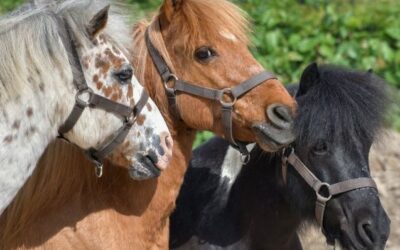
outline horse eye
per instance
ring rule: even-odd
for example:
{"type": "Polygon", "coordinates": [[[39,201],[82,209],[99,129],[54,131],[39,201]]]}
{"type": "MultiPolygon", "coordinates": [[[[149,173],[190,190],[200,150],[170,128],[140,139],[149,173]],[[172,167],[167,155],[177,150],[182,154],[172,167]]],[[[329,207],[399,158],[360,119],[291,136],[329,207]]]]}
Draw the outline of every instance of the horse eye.
{"type": "Polygon", "coordinates": [[[216,56],[216,52],[212,49],[208,47],[201,47],[195,51],[195,58],[200,62],[204,63],[208,62],[216,56]]]}
{"type": "Polygon", "coordinates": [[[115,75],[115,76],[121,84],[126,84],[130,83],[131,80],[133,76],[133,71],[131,67],[127,67],[129,68],[125,68],[113,74],[115,75]]]}
{"type": "Polygon", "coordinates": [[[328,150],[328,146],[326,142],[322,141],[318,142],[318,143],[314,145],[313,150],[314,153],[320,155],[326,154],[328,150]]]}

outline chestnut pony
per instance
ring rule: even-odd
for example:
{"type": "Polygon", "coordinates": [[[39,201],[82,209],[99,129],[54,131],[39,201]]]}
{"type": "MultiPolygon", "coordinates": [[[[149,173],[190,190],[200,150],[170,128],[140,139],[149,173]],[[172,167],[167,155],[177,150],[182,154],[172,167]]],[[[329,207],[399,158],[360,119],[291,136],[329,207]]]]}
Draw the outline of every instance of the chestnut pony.
{"type": "MultiPolygon", "coordinates": [[[[159,11],[150,24],[142,22],[134,27],[132,50],[136,74],[158,106],[166,121],[174,141],[173,155],[169,168],[162,172],[160,178],[143,181],[134,181],[127,177],[123,169],[105,166],[108,171],[101,180],[93,180],[86,172],[89,164],[79,151],[67,145],[59,144],[49,150],[40,163],[39,169],[61,164],[64,174],[60,174],[60,181],[50,180],[54,188],[47,194],[55,197],[53,202],[36,214],[31,222],[22,226],[19,235],[15,239],[14,246],[58,248],[74,248],[85,247],[93,249],[168,249],[169,217],[175,206],[175,202],[190,158],[195,135],[198,130],[209,130],[221,135],[225,133],[220,102],[182,92],[176,91],[176,109],[171,108],[163,82],[148,52],[145,36],[147,30],[151,42],[176,77],[197,86],[220,90],[237,86],[262,72],[263,68],[253,57],[248,49],[248,22],[242,11],[230,2],[223,0],[165,0],[159,11]],[[72,165],[81,165],[72,173],[68,172],[72,165]],[[85,178],[85,184],[80,183],[81,177],[85,178]],[[65,180],[61,181],[62,178],[70,179],[68,185],[65,180]]],[[[270,77],[238,98],[233,106],[232,119],[233,140],[245,142],[257,142],[267,151],[275,151],[283,147],[293,139],[290,129],[295,106],[294,100],[276,78],[270,77]]],[[[233,94],[228,93],[228,100],[233,94]]]]}

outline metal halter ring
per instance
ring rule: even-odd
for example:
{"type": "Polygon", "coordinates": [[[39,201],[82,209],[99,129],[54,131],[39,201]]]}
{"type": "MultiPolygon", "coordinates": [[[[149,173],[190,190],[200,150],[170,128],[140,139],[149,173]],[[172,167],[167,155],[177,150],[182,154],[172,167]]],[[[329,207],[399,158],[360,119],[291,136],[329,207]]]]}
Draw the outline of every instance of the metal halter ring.
{"type": "Polygon", "coordinates": [[[331,195],[329,187],[331,186],[327,183],[323,182],[322,183],[318,183],[315,187],[317,199],[318,201],[325,202],[329,201],[332,197],[332,193],[331,195]],[[328,196],[327,197],[322,195],[320,192],[323,187],[327,187],[326,188],[328,192],[328,196]]]}
{"type": "Polygon", "coordinates": [[[168,92],[175,93],[175,89],[174,89],[176,81],[178,81],[179,80],[177,76],[174,74],[170,74],[167,79],[164,83],[165,87],[168,92]],[[169,86],[168,83],[170,82],[173,81],[173,86],[169,86]]]}
{"type": "Polygon", "coordinates": [[[137,118],[137,114],[136,116],[134,112],[130,112],[132,113],[130,115],[125,117],[125,122],[129,124],[134,124],[137,118]]]}
{"type": "Polygon", "coordinates": [[[88,107],[90,104],[90,100],[92,96],[93,92],[94,91],[90,88],[86,88],[78,91],[75,97],[76,103],[83,107],[88,107]],[[84,94],[88,94],[89,96],[87,100],[85,100],[81,98],[84,94]]]}
{"type": "Polygon", "coordinates": [[[231,88],[225,88],[221,90],[221,94],[219,98],[220,98],[219,101],[224,107],[231,107],[236,103],[237,99],[238,98],[234,96],[231,88]],[[230,97],[231,102],[225,102],[224,100],[224,96],[226,95],[230,97]]]}

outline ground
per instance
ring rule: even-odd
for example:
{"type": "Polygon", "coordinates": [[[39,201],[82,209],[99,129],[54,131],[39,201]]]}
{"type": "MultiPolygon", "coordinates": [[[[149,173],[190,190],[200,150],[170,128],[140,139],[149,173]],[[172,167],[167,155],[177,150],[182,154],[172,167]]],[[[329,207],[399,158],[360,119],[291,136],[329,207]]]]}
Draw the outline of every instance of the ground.
{"type": "MultiPolygon", "coordinates": [[[[386,131],[383,140],[375,144],[370,154],[370,165],[373,177],[377,183],[381,198],[385,208],[391,220],[391,233],[386,248],[387,249],[400,250],[400,134],[392,131],[386,131]]],[[[318,250],[333,249],[327,245],[321,233],[316,229],[309,229],[304,232],[302,236],[303,245],[305,250],[318,250]]]]}

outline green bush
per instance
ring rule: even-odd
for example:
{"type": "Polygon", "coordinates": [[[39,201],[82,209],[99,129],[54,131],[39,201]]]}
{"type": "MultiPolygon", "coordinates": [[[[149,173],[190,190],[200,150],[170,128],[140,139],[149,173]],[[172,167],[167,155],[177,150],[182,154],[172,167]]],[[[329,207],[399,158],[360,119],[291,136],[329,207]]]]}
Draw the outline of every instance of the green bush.
{"type": "Polygon", "coordinates": [[[327,1],[319,0],[298,1],[288,0],[246,0],[241,2],[243,7],[254,21],[255,25],[253,40],[255,48],[254,52],[259,61],[267,68],[280,75],[284,82],[297,82],[302,71],[307,64],[313,61],[336,64],[363,70],[372,68],[375,72],[383,77],[392,85],[400,88],[400,22],[397,16],[400,12],[400,1],[394,0],[371,1],[367,0],[350,1],[346,0],[327,1]],[[302,4],[298,2],[305,2],[308,4],[302,4]]]}
{"type": "Polygon", "coordinates": [[[15,8],[19,5],[25,2],[22,0],[1,0],[0,5],[0,13],[4,13],[10,11],[15,8]]]}

